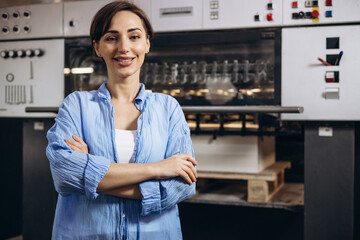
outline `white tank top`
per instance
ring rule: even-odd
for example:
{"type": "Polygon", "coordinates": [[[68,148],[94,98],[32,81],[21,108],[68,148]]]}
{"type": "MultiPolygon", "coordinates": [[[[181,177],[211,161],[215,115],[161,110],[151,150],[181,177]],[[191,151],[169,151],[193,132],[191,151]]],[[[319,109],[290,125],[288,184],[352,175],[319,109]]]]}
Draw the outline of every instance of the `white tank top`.
{"type": "Polygon", "coordinates": [[[115,138],[116,148],[118,155],[119,159],[119,163],[129,163],[133,154],[135,145],[136,130],[125,130],[115,129],[115,138]]]}

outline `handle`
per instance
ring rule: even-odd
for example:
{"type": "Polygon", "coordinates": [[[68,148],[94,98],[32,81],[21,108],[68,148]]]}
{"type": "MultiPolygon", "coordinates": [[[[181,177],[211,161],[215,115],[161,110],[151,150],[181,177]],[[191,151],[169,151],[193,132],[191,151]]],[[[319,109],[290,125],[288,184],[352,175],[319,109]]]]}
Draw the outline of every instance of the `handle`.
{"type": "Polygon", "coordinates": [[[189,113],[302,113],[304,109],[302,108],[304,107],[297,106],[293,107],[271,106],[264,106],[260,105],[262,106],[183,106],[182,108],[184,112],[189,113]]]}
{"type": "Polygon", "coordinates": [[[32,113],[39,112],[43,112],[58,113],[58,109],[60,108],[56,107],[26,107],[25,110],[25,112],[32,113]]]}

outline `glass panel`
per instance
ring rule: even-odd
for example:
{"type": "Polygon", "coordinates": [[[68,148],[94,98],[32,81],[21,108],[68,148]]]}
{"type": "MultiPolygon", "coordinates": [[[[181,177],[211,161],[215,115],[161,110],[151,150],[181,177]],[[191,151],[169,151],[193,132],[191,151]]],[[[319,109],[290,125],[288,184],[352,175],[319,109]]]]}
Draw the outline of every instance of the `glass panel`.
{"type": "Polygon", "coordinates": [[[275,76],[275,64],[276,60],[275,51],[275,32],[269,39],[264,36],[262,31],[235,31],[227,32],[221,31],[209,33],[187,33],[164,35],[154,39],[141,72],[141,81],[145,84],[147,89],[172,95],[183,105],[248,105],[275,104],[276,97],[275,76]],[[166,39],[171,42],[166,44],[166,39]],[[207,37],[212,38],[207,41],[207,37]]]}

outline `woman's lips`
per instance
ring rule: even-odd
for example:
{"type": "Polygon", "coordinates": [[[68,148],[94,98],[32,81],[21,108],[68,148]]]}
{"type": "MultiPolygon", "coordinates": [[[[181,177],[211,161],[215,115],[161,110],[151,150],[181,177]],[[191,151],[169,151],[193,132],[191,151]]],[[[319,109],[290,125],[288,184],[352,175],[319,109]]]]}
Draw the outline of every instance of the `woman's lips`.
{"type": "Polygon", "coordinates": [[[118,64],[122,66],[126,66],[131,65],[133,61],[135,58],[135,57],[131,58],[114,58],[114,59],[118,64]]]}

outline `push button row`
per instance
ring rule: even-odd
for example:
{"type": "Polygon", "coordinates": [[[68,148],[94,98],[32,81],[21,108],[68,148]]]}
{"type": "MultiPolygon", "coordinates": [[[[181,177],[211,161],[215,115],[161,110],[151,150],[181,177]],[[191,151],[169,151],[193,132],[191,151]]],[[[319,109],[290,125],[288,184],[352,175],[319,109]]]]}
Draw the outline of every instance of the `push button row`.
{"type": "Polygon", "coordinates": [[[39,57],[43,55],[44,53],[44,51],[40,49],[34,49],[36,50],[29,49],[27,50],[4,50],[0,52],[0,54],[1,58],[5,59],[9,58],[13,58],[22,57],[20,58],[27,57],[35,57],[33,56],[39,57]]]}
{"type": "MultiPolygon", "coordinates": [[[[16,11],[12,13],[12,15],[8,14],[10,13],[4,12],[1,14],[1,18],[4,20],[8,20],[11,16],[15,19],[20,19],[21,15],[20,12],[16,11]]],[[[28,11],[24,11],[22,15],[24,18],[29,19],[31,16],[31,12],[27,10],[28,11]]]]}
{"type": "MultiPolygon", "coordinates": [[[[11,31],[15,33],[20,33],[21,29],[22,28],[18,25],[16,25],[12,27],[12,30],[10,27],[6,26],[2,28],[2,32],[3,34],[7,34],[11,32],[11,31]]],[[[26,25],[23,27],[23,31],[26,33],[30,33],[31,29],[31,27],[27,25],[26,25]]]]}

